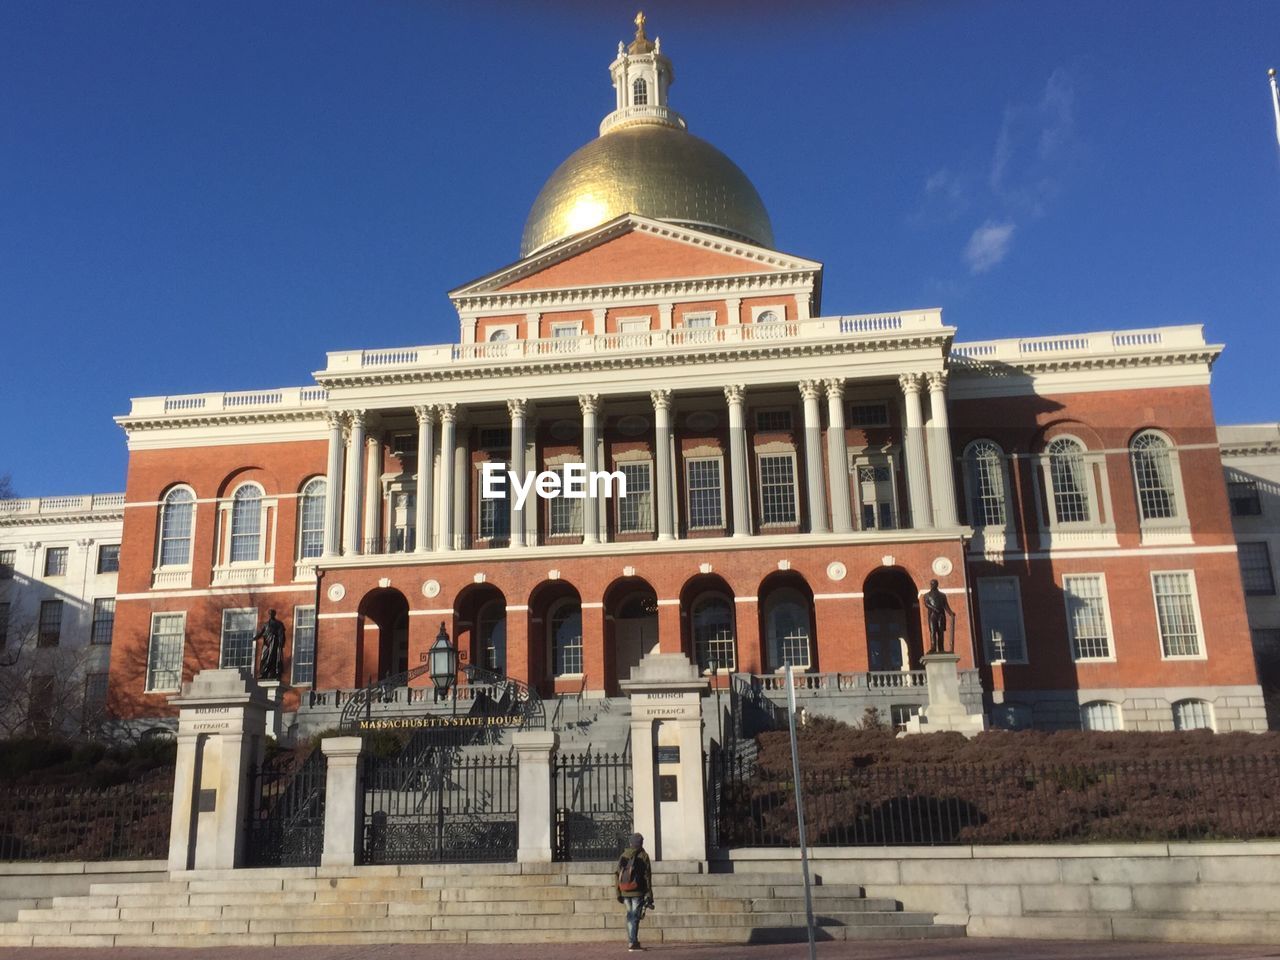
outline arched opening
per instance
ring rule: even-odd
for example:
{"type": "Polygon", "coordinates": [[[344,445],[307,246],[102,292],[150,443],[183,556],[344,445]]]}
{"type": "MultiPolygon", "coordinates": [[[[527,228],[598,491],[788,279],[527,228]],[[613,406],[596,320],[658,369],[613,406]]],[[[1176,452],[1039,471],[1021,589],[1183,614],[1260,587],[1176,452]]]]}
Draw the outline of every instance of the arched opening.
{"type": "Polygon", "coordinates": [[[864,603],[866,635],[869,669],[873,671],[899,671],[919,669],[919,659],[923,652],[917,587],[909,575],[899,568],[882,568],[869,575],[864,584],[864,603]]]}
{"type": "Polygon", "coordinates": [[[712,659],[716,664],[717,673],[732,673],[738,670],[737,631],[734,594],[728,585],[720,576],[704,575],[691,579],[681,592],[681,614],[686,633],[684,647],[701,672],[709,671],[712,659]]]}
{"type": "MultiPolygon", "coordinates": [[[[530,673],[529,681],[532,686],[538,686],[544,696],[578,691],[586,684],[586,654],[583,638],[583,614],[580,594],[571,584],[558,580],[545,582],[533,590],[529,603],[530,673]]],[[[594,678],[598,685],[600,678],[594,678]]]]}
{"type": "Polygon", "coordinates": [[[499,674],[505,674],[507,669],[507,616],[505,595],[495,586],[487,583],[469,586],[458,595],[454,607],[454,638],[462,661],[499,674]]]}
{"type": "Polygon", "coordinates": [[[817,644],[812,592],[800,573],[776,573],[765,580],[758,591],[763,647],[762,663],[766,672],[783,670],[788,665],[801,672],[817,669],[817,644]]]}
{"type": "Polygon", "coordinates": [[[625,578],[614,583],[605,591],[604,600],[606,615],[606,653],[612,655],[607,657],[606,665],[610,678],[609,693],[616,696],[619,682],[630,678],[631,670],[638,665],[644,656],[658,652],[659,643],[657,598],[654,589],[641,578],[625,578]]]}
{"type": "Polygon", "coordinates": [[[409,650],[408,642],[409,610],[408,601],[401,592],[393,588],[372,590],[363,598],[358,609],[357,661],[357,683],[363,685],[408,671],[409,650]]]}

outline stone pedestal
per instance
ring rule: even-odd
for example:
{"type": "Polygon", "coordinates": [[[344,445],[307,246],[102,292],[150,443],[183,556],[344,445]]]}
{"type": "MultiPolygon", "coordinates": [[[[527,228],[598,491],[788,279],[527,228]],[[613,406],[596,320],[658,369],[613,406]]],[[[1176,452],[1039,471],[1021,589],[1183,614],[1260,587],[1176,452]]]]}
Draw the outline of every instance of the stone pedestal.
{"type": "Polygon", "coordinates": [[[363,744],[361,737],[337,737],[321,740],[321,749],[326,758],[326,786],[323,847],[320,866],[354,866],[360,837],[361,789],[359,761],[363,744]]]}
{"type": "Polygon", "coordinates": [[[706,834],[702,745],[702,696],[708,685],[695,666],[683,653],[661,653],[646,655],[619,686],[630,696],[635,830],[646,837],[646,845],[655,860],[706,860],[706,834]]]}
{"type": "Polygon", "coordinates": [[[280,680],[258,680],[257,684],[267,698],[269,705],[265,723],[266,734],[274,740],[280,740],[282,728],[281,696],[282,692],[282,684],[280,680]]]}
{"type": "Polygon", "coordinates": [[[551,770],[551,758],[558,745],[558,735],[552,732],[523,731],[513,734],[513,744],[517,752],[518,766],[518,862],[552,863],[554,819],[551,770]]]}
{"type": "Polygon", "coordinates": [[[178,739],[169,856],[170,870],[234,868],[243,858],[246,788],[250,767],[261,759],[269,701],[249,672],[241,669],[208,669],[202,671],[169,702],[179,708],[178,739]]]}
{"type": "Polygon", "coordinates": [[[969,714],[960,698],[958,665],[960,657],[952,653],[931,653],[920,657],[925,667],[929,699],[929,705],[907,723],[904,732],[908,734],[949,731],[956,731],[972,737],[986,729],[986,718],[981,714],[969,714]]]}

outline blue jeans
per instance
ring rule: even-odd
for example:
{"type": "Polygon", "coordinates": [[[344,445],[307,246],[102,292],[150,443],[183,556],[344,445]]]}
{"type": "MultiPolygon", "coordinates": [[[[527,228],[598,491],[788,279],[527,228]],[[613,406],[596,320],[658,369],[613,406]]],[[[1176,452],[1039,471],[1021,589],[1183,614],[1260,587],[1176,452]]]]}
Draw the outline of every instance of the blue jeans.
{"type": "Polygon", "coordinates": [[[628,943],[633,944],[638,943],[638,932],[639,924],[644,914],[644,897],[624,897],[624,903],[627,908],[627,929],[628,943]]]}

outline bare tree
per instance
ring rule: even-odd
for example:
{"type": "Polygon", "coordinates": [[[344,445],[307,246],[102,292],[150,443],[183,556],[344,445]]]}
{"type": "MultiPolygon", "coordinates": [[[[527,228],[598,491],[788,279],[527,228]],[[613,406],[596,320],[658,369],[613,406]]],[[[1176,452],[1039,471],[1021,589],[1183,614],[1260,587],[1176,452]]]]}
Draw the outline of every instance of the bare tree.
{"type": "Polygon", "coordinates": [[[40,647],[38,628],[34,620],[9,623],[8,641],[0,658],[0,736],[10,737],[21,734],[48,734],[60,736],[95,735],[102,721],[100,705],[89,698],[88,684],[91,670],[90,651],[59,646],[40,647]]]}

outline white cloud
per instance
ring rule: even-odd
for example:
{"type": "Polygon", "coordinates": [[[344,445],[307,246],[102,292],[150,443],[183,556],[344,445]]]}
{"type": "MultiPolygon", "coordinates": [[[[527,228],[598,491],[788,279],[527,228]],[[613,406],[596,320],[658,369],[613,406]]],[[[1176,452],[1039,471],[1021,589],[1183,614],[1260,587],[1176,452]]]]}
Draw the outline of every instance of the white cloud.
{"type": "Polygon", "coordinates": [[[989,220],[974,231],[965,247],[964,258],[973,274],[985,272],[1000,263],[1008,254],[1016,228],[1012,221],[998,222],[989,220]]]}

